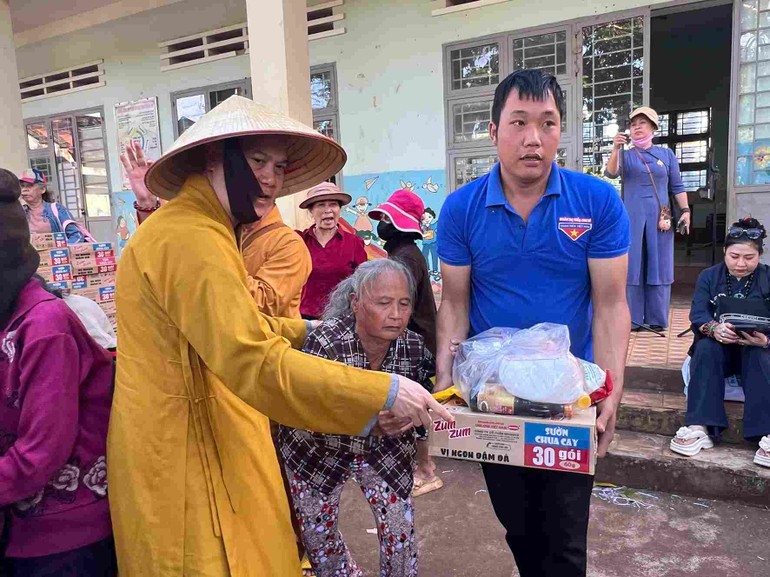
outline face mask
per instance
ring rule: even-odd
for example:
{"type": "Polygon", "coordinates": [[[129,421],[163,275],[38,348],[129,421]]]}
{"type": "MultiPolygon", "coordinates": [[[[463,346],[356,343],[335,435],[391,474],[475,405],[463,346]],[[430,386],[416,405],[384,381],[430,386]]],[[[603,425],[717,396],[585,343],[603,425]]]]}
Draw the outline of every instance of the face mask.
{"type": "Polygon", "coordinates": [[[640,148],[644,148],[646,147],[652,142],[653,138],[653,134],[650,134],[649,136],[642,139],[636,140],[638,139],[632,139],[632,141],[635,147],[640,148]]]}
{"type": "Polygon", "coordinates": [[[254,209],[254,201],[258,198],[266,198],[257,179],[247,161],[237,138],[230,138],[225,140],[223,158],[225,184],[231,211],[236,221],[241,224],[253,223],[260,219],[254,209]]]}
{"type": "Polygon", "coordinates": [[[396,236],[399,232],[392,223],[386,223],[383,221],[379,221],[377,228],[377,233],[380,238],[386,241],[390,240],[396,236]]]}

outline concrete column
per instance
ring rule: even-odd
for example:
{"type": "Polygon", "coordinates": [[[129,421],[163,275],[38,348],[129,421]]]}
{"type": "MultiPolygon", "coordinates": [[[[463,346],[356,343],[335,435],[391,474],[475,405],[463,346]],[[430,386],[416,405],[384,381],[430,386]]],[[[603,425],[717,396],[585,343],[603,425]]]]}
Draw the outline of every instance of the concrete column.
{"type": "MultiPolygon", "coordinates": [[[[312,125],[312,113],[310,97],[310,84],[306,0],[246,0],[253,99],[284,113],[308,125],[312,125]]],[[[306,227],[307,217],[298,207],[304,195],[300,193],[278,201],[285,223],[298,229],[306,227]]]]}
{"type": "Polygon", "coordinates": [[[22,109],[19,88],[15,46],[11,22],[9,0],[0,0],[0,78],[4,79],[0,84],[0,136],[0,167],[8,169],[17,174],[28,165],[22,113],[22,109]]]}

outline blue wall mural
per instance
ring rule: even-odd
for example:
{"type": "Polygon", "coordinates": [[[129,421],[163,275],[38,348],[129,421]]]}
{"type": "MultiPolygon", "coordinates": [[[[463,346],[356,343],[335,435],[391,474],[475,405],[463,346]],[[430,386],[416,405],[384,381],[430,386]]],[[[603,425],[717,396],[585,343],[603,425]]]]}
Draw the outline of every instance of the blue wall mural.
{"type": "Polygon", "coordinates": [[[354,175],[344,175],[342,184],[345,192],[351,195],[353,202],[342,210],[342,216],[352,225],[367,244],[371,243],[381,247],[385,243],[375,236],[377,223],[368,218],[367,213],[385,200],[397,189],[407,189],[419,195],[426,207],[421,224],[425,241],[417,241],[426,259],[431,276],[432,285],[437,301],[441,299],[441,280],[436,241],[436,233],[439,225],[438,218],[442,206],[447,194],[445,172],[442,168],[434,170],[408,171],[399,171],[354,175]]]}
{"type": "Polygon", "coordinates": [[[135,197],[132,192],[112,192],[112,208],[114,232],[114,240],[118,257],[122,251],[122,249],[127,243],[129,238],[135,233],[137,224],[136,219],[136,213],[133,207],[135,197]]]}

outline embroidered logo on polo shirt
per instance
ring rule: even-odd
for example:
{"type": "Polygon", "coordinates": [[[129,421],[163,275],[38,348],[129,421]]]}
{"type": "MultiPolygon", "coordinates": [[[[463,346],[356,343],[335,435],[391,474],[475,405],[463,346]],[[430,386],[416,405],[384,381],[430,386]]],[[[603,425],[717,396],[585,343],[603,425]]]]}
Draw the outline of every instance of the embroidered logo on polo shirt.
{"type": "Polygon", "coordinates": [[[573,241],[577,241],[579,238],[592,229],[592,218],[560,217],[559,219],[558,228],[573,241]]]}

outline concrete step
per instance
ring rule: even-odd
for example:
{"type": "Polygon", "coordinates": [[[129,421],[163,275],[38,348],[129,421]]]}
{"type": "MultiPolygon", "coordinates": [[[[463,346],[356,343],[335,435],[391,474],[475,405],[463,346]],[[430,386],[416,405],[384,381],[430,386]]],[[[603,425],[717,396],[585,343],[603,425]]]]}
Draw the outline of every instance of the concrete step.
{"type": "MultiPolygon", "coordinates": [[[[685,424],[686,404],[686,398],[681,392],[675,393],[632,389],[624,391],[623,399],[618,414],[616,428],[641,433],[649,433],[658,434],[670,437],[675,435],[676,431],[685,424]]],[[[743,403],[725,401],[725,406],[728,417],[729,427],[723,433],[723,442],[734,444],[743,444],[743,403]]]]}
{"type": "Polygon", "coordinates": [[[770,469],[753,464],[753,457],[756,447],[723,444],[709,450],[703,450],[694,457],[682,457],[669,450],[670,437],[666,435],[648,434],[629,431],[618,431],[607,456],[599,461],[597,468],[597,481],[702,498],[735,500],[760,506],[770,506],[770,469]]]}
{"type": "Polygon", "coordinates": [[[682,393],[684,385],[680,370],[676,370],[660,368],[628,366],[625,371],[624,384],[625,390],[634,389],[655,391],[677,393],[682,393]]]}

